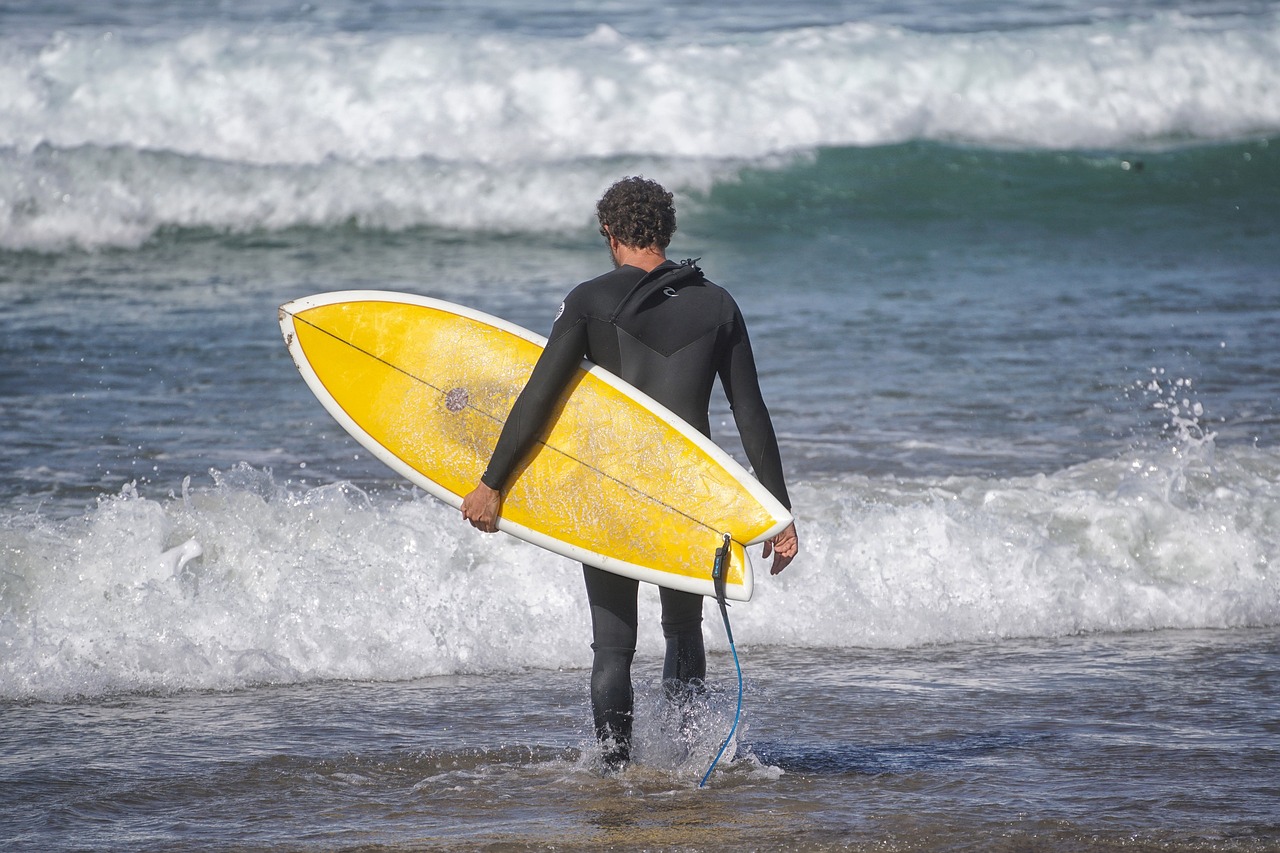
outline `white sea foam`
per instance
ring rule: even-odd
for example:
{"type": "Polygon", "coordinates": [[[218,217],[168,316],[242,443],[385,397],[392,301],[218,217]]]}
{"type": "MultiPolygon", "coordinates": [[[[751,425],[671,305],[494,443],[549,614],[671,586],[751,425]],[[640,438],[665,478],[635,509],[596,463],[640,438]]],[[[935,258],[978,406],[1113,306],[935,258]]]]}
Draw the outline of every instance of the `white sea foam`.
{"type": "Polygon", "coordinates": [[[882,144],[923,137],[1053,147],[1096,146],[1181,136],[1215,138],[1280,128],[1280,20],[1240,29],[1204,28],[1174,14],[1147,21],[966,34],[926,34],[861,23],[707,42],[626,40],[606,28],[584,39],[492,35],[468,41],[447,35],[276,35],[209,29],[170,39],[58,34],[39,50],[10,48],[0,55],[6,93],[0,145],[27,152],[44,143],[60,149],[124,147],[248,164],[320,164],[330,157],[357,163],[388,159],[505,164],[626,156],[749,158],[820,145],[882,144]]]}
{"type": "Polygon", "coordinates": [[[0,41],[0,249],[137,244],[167,225],[237,230],[356,223],[374,227],[521,228],[574,229],[602,184],[621,171],[645,171],[684,189],[703,187],[742,166],[823,146],[872,146],[917,139],[1038,148],[1128,146],[1179,140],[1215,140],[1280,131],[1280,18],[1256,18],[1239,27],[1208,26],[1171,14],[1139,21],[973,33],[922,33],[880,25],[857,24],[708,39],[635,40],[604,28],[585,38],[496,35],[464,40],[442,34],[283,34],[256,30],[206,29],[165,37],[144,33],[61,33],[34,47],[27,36],[0,41]]]}
{"type": "MultiPolygon", "coordinates": [[[[207,228],[234,233],[302,227],[331,228],[353,224],[363,228],[395,230],[424,226],[467,231],[518,232],[522,231],[569,232],[586,226],[596,197],[620,173],[616,165],[597,162],[574,164],[532,164],[513,172],[482,165],[393,160],[359,164],[335,159],[313,166],[260,166],[125,149],[90,148],[62,151],[45,146],[26,155],[0,149],[0,249],[59,250],[68,247],[138,247],[162,228],[207,228]]],[[[652,158],[630,162],[632,172],[656,175],[683,189],[705,188],[732,167],[713,163],[663,163],[652,158]]]]}
{"type": "MultiPolygon", "coordinates": [[[[436,674],[589,666],[588,622],[577,565],[505,536],[483,537],[461,523],[455,512],[429,499],[374,501],[352,488],[284,489],[266,472],[245,466],[215,475],[214,484],[160,500],[129,487],[82,518],[58,522],[10,516],[0,531],[2,595],[0,697],[39,698],[341,678],[399,679],[436,674]]],[[[732,608],[736,640],[743,645],[889,647],[1096,632],[1275,625],[1280,619],[1280,582],[1273,567],[1280,556],[1280,453],[1246,447],[1214,454],[1211,439],[1027,478],[920,481],[850,477],[795,486],[804,553],[785,574],[771,578],[760,565],[755,601],[732,608]]],[[[643,587],[641,654],[661,654],[654,590],[643,587]]],[[[725,648],[717,614],[709,603],[705,630],[711,648],[725,648]]]]}

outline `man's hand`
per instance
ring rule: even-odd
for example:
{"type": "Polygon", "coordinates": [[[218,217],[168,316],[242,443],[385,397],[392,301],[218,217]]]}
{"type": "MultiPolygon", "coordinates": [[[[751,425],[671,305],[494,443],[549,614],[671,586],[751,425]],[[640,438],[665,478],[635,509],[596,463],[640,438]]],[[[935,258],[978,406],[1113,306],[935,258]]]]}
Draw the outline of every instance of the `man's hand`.
{"type": "Polygon", "coordinates": [[[770,540],[765,541],[763,551],[763,557],[767,559],[773,553],[773,561],[770,573],[775,576],[788,566],[798,553],[798,538],[794,522],[790,525],[770,540]]]}
{"type": "Polygon", "coordinates": [[[492,533],[498,530],[497,524],[502,500],[501,493],[480,482],[464,499],[461,508],[462,515],[474,528],[486,533],[492,533]]]}

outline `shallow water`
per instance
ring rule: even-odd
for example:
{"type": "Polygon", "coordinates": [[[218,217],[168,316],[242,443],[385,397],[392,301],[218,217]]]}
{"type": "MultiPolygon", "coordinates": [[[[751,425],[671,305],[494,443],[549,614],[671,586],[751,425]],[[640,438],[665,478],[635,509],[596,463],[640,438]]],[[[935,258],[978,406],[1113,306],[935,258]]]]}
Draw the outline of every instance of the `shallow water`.
{"type": "MultiPolygon", "coordinates": [[[[659,693],[652,680],[661,661],[639,660],[638,763],[619,775],[603,776],[589,746],[584,670],[528,671],[492,676],[446,676],[394,683],[337,682],[161,696],[131,695],[70,704],[8,704],[3,708],[4,774],[11,804],[2,823],[13,849],[563,849],[821,849],[1268,850],[1280,845],[1280,635],[1270,630],[1112,635],[891,651],[745,648],[746,710],[734,760],[719,767],[702,790],[697,783],[727,726],[728,696],[716,697],[701,721],[716,731],[693,747],[702,754],[680,762],[658,734],[659,693]]],[[[732,667],[727,657],[716,655],[711,670],[732,667]]]]}

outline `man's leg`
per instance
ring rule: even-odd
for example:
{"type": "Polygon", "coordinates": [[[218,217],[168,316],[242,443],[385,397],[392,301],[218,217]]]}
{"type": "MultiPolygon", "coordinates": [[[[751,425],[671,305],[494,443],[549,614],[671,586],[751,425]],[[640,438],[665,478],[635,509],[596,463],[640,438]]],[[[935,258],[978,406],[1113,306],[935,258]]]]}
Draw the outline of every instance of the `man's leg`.
{"type": "Polygon", "coordinates": [[[611,769],[619,769],[630,760],[633,713],[633,695],[630,672],[636,646],[638,582],[584,564],[583,568],[592,618],[594,659],[591,680],[591,697],[596,734],[602,745],[605,764],[611,769]]]}
{"type": "Polygon", "coordinates": [[[662,610],[662,627],[667,646],[663,672],[663,681],[668,697],[673,699],[701,689],[706,673],[706,659],[701,625],[703,616],[703,596],[674,590],[663,587],[660,591],[662,610]]]}

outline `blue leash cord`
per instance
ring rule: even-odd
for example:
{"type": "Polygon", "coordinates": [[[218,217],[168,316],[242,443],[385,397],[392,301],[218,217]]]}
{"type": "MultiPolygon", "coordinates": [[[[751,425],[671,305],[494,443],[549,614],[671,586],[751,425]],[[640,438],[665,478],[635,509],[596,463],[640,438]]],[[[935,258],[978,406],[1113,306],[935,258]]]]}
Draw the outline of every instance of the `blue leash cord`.
{"type": "MultiPolygon", "coordinates": [[[[735,646],[730,638],[730,646],[737,671],[738,687],[738,694],[737,707],[733,723],[729,733],[699,784],[699,787],[705,787],[707,780],[716,766],[734,735],[738,726],[742,707],[743,693],[743,682],[741,669],[735,646]]],[[[726,617],[726,628],[728,627],[726,617]]]]}
{"type": "Polygon", "coordinates": [[[725,629],[737,673],[738,690],[737,705],[732,726],[714,759],[699,783],[699,787],[705,787],[707,780],[717,765],[734,736],[739,723],[743,700],[743,682],[742,671],[733,638],[727,610],[728,605],[725,598],[724,563],[728,556],[730,547],[730,536],[725,534],[723,546],[717,549],[712,575],[717,600],[720,608],[725,629]]]}

